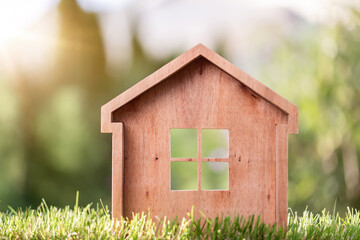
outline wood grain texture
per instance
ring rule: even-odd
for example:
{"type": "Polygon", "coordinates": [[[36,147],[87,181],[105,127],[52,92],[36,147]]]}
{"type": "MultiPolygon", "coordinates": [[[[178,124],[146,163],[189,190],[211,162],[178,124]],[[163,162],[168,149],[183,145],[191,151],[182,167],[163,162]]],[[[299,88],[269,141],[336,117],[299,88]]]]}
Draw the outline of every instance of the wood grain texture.
{"type": "Polygon", "coordinates": [[[297,107],[258,81],[239,69],[223,58],[203,45],[199,43],[198,45],[176,58],[158,70],[113,99],[101,107],[101,131],[110,133],[112,132],[111,127],[112,117],[110,113],[123,106],[141,94],[160,83],[183,68],[191,62],[200,57],[202,57],[213,63],[235,79],[243,84],[260,96],[265,100],[279,108],[283,111],[288,114],[288,129],[289,133],[298,133],[298,112],[297,107]]]}
{"type": "Polygon", "coordinates": [[[298,113],[297,107],[204,46],[199,44],[163,67],[106,104],[101,108],[101,131],[113,133],[113,152],[112,205],[113,217],[119,218],[121,216],[131,217],[133,212],[141,212],[150,209],[153,216],[174,218],[185,216],[194,206],[196,218],[202,210],[206,217],[214,217],[218,215],[261,215],[263,221],[269,223],[278,222],[286,225],[287,213],[287,190],[288,178],[287,174],[288,134],[298,132],[298,113]],[[229,159],[201,158],[200,144],[201,140],[201,128],[229,129],[229,159]],[[171,128],[198,128],[198,158],[171,159],[170,146],[170,132],[171,128]],[[201,190],[201,161],[229,162],[229,190],[215,191],[201,190]],[[171,191],[171,161],[198,161],[198,191],[171,191]]]}
{"type": "Polygon", "coordinates": [[[117,218],[123,215],[123,189],[124,181],[123,183],[124,159],[124,123],[115,123],[114,126],[114,131],[112,137],[112,215],[117,218]]]}
{"type": "MultiPolygon", "coordinates": [[[[264,221],[271,223],[275,221],[276,159],[275,143],[276,139],[276,133],[275,124],[287,124],[287,114],[266,101],[235,79],[204,58],[199,58],[175,74],[168,79],[130,102],[113,113],[113,121],[125,123],[125,138],[124,207],[124,215],[130,217],[133,212],[140,212],[150,209],[153,214],[160,217],[167,216],[172,218],[185,216],[194,205],[196,216],[202,211],[207,217],[214,217],[219,214],[241,215],[261,214],[264,221]],[[208,128],[229,129],[229,191],[170,191],[170,164],[171,160],[170,147],[170,128],[208,128]]],[[[216,159],[206,158],[205,161],[216,161],[216,159]]]]}
{"type": "Polygon", "coordinates": [[[287,124],[277,124],[276,127],[276,187],[276,222],[286,227],[287,225],[287,220],[288,198],[288,141],[287,124]]]}

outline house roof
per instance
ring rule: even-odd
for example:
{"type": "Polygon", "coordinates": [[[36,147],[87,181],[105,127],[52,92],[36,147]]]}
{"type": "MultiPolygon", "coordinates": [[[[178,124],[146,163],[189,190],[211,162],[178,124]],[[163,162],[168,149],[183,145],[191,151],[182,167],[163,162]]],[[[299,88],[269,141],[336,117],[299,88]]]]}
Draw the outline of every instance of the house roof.
{"type": "Polygon", "coordinates": [[[288,114],[288,133],[298,133],[298,110],[296,106],[284,98],[279,95],[263,84],[247,74],[208,48],[201,44],[199,44],[194,47],[173,60],[156,71],[116,97],[101,107],[101,132],[113,132],[112,113],[116,110],[125,105],[135,98],[166,79],[181,69],[194,60],[200,57],[203,57],[236,79],[270,103],[288,114]]]}

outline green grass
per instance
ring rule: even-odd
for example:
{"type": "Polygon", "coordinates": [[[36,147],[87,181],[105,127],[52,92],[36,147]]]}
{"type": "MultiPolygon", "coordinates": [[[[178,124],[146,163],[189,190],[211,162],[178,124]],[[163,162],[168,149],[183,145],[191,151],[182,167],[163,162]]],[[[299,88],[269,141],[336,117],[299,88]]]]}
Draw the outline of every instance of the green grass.
{"type": "Polygon", "coordinates": [[[6,213],[0,213],[0,239],[282,239],[286,238],[291,239],[360,239],[360,213],[356,210],[348,210],[344,219],[337,214],[331,214],[325,210],[318,215],[305,210],[300,217],[297,213],[289,212],[287,232],[282,228],[266,225],[260,222],[259,218],[251,217],[245,219],[241,217],[227,217],[211,219],[194,219],[190,213],[188,218],[176,220],[163,219],[159,220],[152,220],[150,213],[135,214],[132,219],[122,219],[115,221],[111,218],[108,208],[98,204],[93,207],[90,203],[87,207],[81,208],[76,205],[72,208],[68,207],[63,208],[49,207],[44,200],[37,209],[15,210],[11,208],[6,213]]]}

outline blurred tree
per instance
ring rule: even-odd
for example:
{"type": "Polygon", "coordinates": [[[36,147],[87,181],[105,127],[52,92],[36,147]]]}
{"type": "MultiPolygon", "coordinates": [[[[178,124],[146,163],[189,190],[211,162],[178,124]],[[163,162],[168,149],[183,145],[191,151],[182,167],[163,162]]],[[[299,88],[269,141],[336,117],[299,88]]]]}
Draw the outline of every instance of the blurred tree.
{"type": "Polygon", "coordinates": [[[23,155],[24,149],[21,139],[22,133],[18,131],[19,117],[20,114],[19,109],[19,102],[16,97],[15,90],[6,76],[2,75],[0,77],[0,107],[1,111],[0,116],[0,211],[7,207],[7,205],[12,204],[18,205],[23,204],[21,196],[23,189],[23,155]]]}
{"type": "Polygon", "coordinates": [[[61,85],[66,84],[82,86],[87,102],[94,103],[106,93],[110,86],[111,80],[107,75],[105,70],[106,62],[102,37],[96,14],[84,12],[77,4],[76,0],[62,0],[59,5],[58,9],[60,16],[60,27],[58,53],[58,62],[56,66],[55,73],[56,83],[61,85]]]}
{"type": "Polygon", "coordinates": [[[358,78],[360,71],[360,47],[359,42],[360,30],[359,11],[350,8],[349,15],[351,20],[347,23],[339,23],[334,27],[313,28],[310,32],[304,33],[304,39],[289,41],[277,50],[273,62],[263,71],[264,79],[270,79],[271,84],[280,94],[293,101],[299,108],[299,135],[290,137],[289,152],[289,206],[294,209],[300,211],[307,205],[315,211],[319,211],[324,208],[332,209],[337,200],[337,208],[343,212],[347,206],[360,208],[360,200],[359,169],[360,143],[360,82],[358,78]]]}
{"type": "Polygon", "coordinates": [[[61,206],[73,200],[76,190],[80,190],[84,202],[97,201],[100,197],[109,200],[110,192],[110,161],[103,161],[111,158],[108,149],[109,142],[104,141],[99,132],[99,108],[106,98],[106,92],[112,82],[105,72],[105,57],[103,44],[96,15],[84,12],[77,4],[75,0],[63,0],[58,7],[60,28],[57,55],[57,61],[47,83],[34,91],[33,81],[29,80],[20,94],[23,100],[22,110],[25,114],[24,119],[28,119],[22,127],[25,133],[26,166],[24,197],[28,204],[37,204],[43,197],[52,203],[61,206]]]}

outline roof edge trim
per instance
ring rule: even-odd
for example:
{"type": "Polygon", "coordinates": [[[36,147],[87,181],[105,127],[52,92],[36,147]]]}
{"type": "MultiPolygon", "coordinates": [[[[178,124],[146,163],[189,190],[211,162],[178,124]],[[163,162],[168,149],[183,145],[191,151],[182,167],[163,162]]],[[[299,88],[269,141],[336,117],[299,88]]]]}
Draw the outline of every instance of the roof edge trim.
{"type": "Polygon", "coordinates": [[[174,74],[199,57],[203,57],[236,79],[263,98],[270,103],[288,114],[288,133],[298,134],[298,110],[296,106],[257,80],[241,70],[225,59],[202,44],[199,44],[171,61],[133,86],[128,89],[101,107],[101,132],[113,132],[111,127],[112,119],[112,112],[123,106],[135,98],[174,74]]]}

